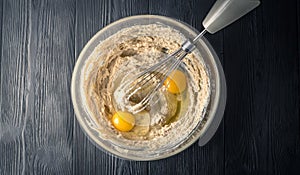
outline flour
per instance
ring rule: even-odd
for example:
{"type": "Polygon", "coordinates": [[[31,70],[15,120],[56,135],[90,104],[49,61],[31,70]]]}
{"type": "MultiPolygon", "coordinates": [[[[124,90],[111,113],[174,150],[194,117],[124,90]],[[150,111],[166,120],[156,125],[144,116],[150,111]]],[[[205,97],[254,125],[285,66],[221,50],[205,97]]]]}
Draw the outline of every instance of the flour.
{"type": "Polygon", "coordinates": [[[125,89],[120,85],[125,81],[146,67],[155,64],[163,57],[179,48],[181,43],[185,42],[185,37],[178,31],[167,26],[159,24],[152,24],[150,25],[139,25],[126,28],[113,35],[100,43],[95,49],[87,61],[85,67],[91,70],[86,73],[84,87],[88,109],[99,124],[100,138],[102,135],[109,136],[111,142],[124,150],[131,149],[143,149],[150,152],[159,149],[173,145],[186,139],[199,124],[204,119],[205,111],[210,99],[210,86],[209,75],[200,55],[198,50],[196,50],[185,58],[181,67],[188,79],[186,91],[180,97],[172,95],[167,95],[160,90],[157,94],[158,102],[151,106],[150,110],[144,115],[149,116],[148,125],[142,126],[139,129],[144,133],[140,134],[134,130],[130,132],[118,132],[111,124],[111,116],[118,110],[126,110],[124,103],[124,98],[125,89]],[[170,118],[175,115],[179,116],[176,118],[170,118]],[[178,103],[169,103],[174,101],[178,103]]]}

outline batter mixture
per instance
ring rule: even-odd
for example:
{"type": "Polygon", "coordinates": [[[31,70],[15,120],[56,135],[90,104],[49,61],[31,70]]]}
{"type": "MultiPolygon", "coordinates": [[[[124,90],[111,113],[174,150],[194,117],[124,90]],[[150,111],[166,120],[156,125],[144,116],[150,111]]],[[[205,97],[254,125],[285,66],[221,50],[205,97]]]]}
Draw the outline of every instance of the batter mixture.
{"type": "MultiPolygon", "coordinates": [[[[122,30],[99,43],[87,61],[84,70],[84,80],[83,87],[88,112],[94,118],[98,125],[97,129],[101,138],[109,140],[118,146],[131,148],[133,146],[149,150],[153,150],[175,144],[184,140],[196,129],[200,127],[198,123],[204,122],[206,108],[209,102],[210,96],[210,83],[208,70],[203,62],[199,52],[195,50],[185,58],[178,70],[182,78],[175,82],[175,87],[185,87],[182,90],[173,92],[172,90],[161,90],[156,94],[157,102],[156,104],[133,116],[135,120],[133,126],[127,130],[122,130],[122,125],[119,129],[114,122],[116,116],[116,112],[121,111],[126,112],[120,96],[122,96],[122,84],[131,77],[148,67],[154,64],[164,57],[176,50],[186,39],[179,31],[161,24],[151,24],[133,26],[122,30]]],[[[128,114],[120,113],[120,116],[128,114]]]]}

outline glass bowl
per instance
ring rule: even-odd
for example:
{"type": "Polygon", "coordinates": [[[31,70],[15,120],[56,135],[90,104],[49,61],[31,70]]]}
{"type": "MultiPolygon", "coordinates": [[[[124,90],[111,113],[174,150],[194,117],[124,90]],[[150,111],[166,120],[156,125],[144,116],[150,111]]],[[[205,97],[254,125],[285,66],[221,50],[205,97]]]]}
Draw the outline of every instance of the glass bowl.
{"type": "Polygon", "coordinates": [[[168,17],[152,15],[140,15],[138,16],[133,16],[121,19],[105,27],[95,34],[85,46],[79,56],[73,71],[71,87],[71,95],[76,117],[82,129],[87,136],[96,146],[105,151],[119,157],[132,160],[144,161],[162,159],[176,154],[187,148],[199,139],[199,145],[201,146],[206,144],[211,139],[218,127],[222,119],[226,101],[226,85],[223,71],[217,55],[209,43],[204,37],[196,43],[196,47],[200,52],[204,62],[207,67],[209,73],[211,92],[210,97],[210,101],[206,110],[205,119],[197,124],[197,127],[192,130],[184,139],[167,149],[163,148],[150,152],[146,152],[138,148],[136,149],[132,146],[123,146],[117,145],[111,140],[103,137],[97,128],[97,122],[90,116],[83,93],[83,71],[86,61],[99,43],[124,28],[130,27],[134,25],[162,24],[180,31],[186,38],[193,39],[199,32],[189,25],[180,21],[168,17]]]}

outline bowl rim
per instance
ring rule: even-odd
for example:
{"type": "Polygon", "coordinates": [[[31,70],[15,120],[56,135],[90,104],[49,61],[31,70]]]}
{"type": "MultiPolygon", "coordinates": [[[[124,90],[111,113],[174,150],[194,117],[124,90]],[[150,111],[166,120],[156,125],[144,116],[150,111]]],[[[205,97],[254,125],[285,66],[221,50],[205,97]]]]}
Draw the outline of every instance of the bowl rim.
{"type": "MultiPolygon", "coordinates": [[[[216,124],[214,124],[215,131],[212,131],[210,126],[215,117],[215,114],[218,108],[220,101],[220,90],[216,91],[216,96],[218,103],[214,103],[212,107],[212,112],[208,115],[211,115],[206,122],[204,127],[200,130],[197,138],[190,141],[179,148],[174,150],[167,154],[162,156],[160,155],[156,157],[152,158],[148,157],[144,159],[136,156],[134,157],[129,157],[119,152],[112,149],[101,142],[102,141],[97,140],[95,135],[93,134],[85,123],[84,118],[79,110],[79,103],[76,97],[78,96],[75,91],[76,87],[76,81],[75,77],[79,70],[80,63],[81,63],[87,51],[99,36],[103,33],[109,28],[117,24],[130,20],[138,19],[143,18],[156,18],[175,23],[181,24],[184,29],[193,33],[191,34],[197,34],[198,31],[190,25],[177,19],[165,16],[157,15],[135,15],[133,16],[125,17],[113,22],[106,26],[102,28],[95,34],[89,40],[85,45],[81,51],[77,59],[73,70],[71,82],[71,97],[75,114],[80,126],[83,130],[88,139],[97,147],[105,152],[123,159],[139,161],[146,161],[163,159],[172,156],[181,152],[195,143],[198,139],[201,140],[202,136],[205,136],[205,133],[210,129],[209,135],[207,140],[204,144],[209,141],[214,134],[219,124],[223,117],[224,108],[221,115],[223,116],[218,117],[219,122],[216,124]]],[[[210,56],[213,60],[216,72],[216,77],[215,82],[216,86],[220,86],[220,75],[225,78],[223,70],[218,57],[213,48],[204,36],[203,38],[197,42],[203,42],[202,46],[209,52],[210,56]]],[[[225,100],[226,102],[226,83],[225,86],[225,100]]]]}

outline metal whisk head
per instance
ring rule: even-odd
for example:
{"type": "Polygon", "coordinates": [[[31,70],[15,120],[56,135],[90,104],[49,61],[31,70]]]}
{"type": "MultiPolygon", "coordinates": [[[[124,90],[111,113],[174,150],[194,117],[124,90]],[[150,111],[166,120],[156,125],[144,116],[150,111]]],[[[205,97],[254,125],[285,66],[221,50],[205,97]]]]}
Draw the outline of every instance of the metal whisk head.
{"type": "Polygon", "coordinates": [[[164,82],[169,75],[179,66],[183,58],[194,49],[195,46],[189,41],[186,41],[181,48],[177,50],[156,64],[147,69],[132,79],[128,83],[125,87],[127,88],[125,91],[125,100],[127,104],[127,110],[133,113],[137,113],[143,110],[150,104],[152,99],[157,91],[163,86],[164,82]]]}

